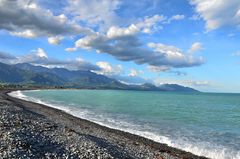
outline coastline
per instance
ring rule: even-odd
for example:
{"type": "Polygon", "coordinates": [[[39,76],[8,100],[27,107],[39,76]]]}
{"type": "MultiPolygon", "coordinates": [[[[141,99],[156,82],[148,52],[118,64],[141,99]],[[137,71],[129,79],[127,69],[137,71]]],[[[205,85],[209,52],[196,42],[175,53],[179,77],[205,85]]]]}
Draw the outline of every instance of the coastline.
{"type": "MultiPolygon", "coordinates": [[[[119,158],[157,158],[161,159],[163,158],[176,159],[180,158],[189,159],[204,159],[205,157],[196,156],[194,154],[170,147],[165,144],[158,143],[149,139],[122,131],[106,127],[81,118],[75,117],[61,110],[50,107],[44,105],[22,100],[10,96],[6,93],[19,90],[20,89],[15,89],[11,90],[0,90],[0,96],[1,108],[4,100],[9,106],[13,105],[19,108],[22,112],[22,113],[26,112],[32,115],[40,115],[41,119],[47,120],[52,125],[57,125],[53,127],[54,131],[58,131],[64,136],[68,135],[69,133],[74,134],[73,142],[79,138],[86,137],[92,142],[96,144],[96,148],[103,149],[103,154],[110,155],[108,157],[119,158]],[[65,132],[67,128],[68,132],[65,132]]],[[[107,156],[96,155],[104,158],[107,156]]],[[[76,146],[75,148],[77,149],[80,147],[76,146]]],[[[87,158],[91,158],[90,156],[86,156],[87,158]]],[[[57,135],[54,137],[59,138],[57,135]]],[[[74,157],[78,158],[77,155],[74,157]]],[[[62,156],[58,156],[61,158],[62,156]]]]}

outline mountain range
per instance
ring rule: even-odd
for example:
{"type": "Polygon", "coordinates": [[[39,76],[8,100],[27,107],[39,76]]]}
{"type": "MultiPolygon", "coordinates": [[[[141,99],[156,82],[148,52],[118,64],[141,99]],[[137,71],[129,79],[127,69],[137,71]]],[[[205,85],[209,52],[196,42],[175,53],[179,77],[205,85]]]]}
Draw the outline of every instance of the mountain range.
{"type": "Polygon", "coordinates": [[[158,86],[152,85],[154,84],[147,83],[140,85],[130,85],[124,84],[115,79],[107,77],[103,75],[100,75],[90,71],[76,70],[70,70],[63,68],[50,68],[39,66],[32,65],[28,63],[23,63],[19,64],[11,65],[0,63],[0,83],[15,84],[29,85],[44,86],[56,86],[68,88],[80,88],[103,89],[111,89],[132,90],[155,91],[173,91],[194,92],[198,92],[195,89],[175,84],[165,84],[158,86]]]}

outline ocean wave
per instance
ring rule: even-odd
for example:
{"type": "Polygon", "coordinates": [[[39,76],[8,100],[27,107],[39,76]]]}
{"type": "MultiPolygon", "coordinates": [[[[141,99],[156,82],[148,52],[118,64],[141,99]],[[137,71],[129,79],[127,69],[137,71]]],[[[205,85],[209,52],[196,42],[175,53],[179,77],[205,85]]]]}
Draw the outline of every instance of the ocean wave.
{"type": "Polygon", "coordinates": [[[127,121],[123,119],[117,120],[112,117],[110,117],[105,114],[97,114],[94,112],[84,109],[74,107],[74,104],[65,105],[61,105],[58,103],[43,102],[42,100],[24,95],[24,91],[16,91],[9,93],[10,96],[37,103],[47,105],[47,106],[62,110],[76,117],[82,118],[110,128],[116,129],[134,134],[150,139],[157,142],[166,144],[169,146],[184,150],[200,156],[203,156],[215,159],[240,159],[240,153],[229,149],[225,147],[221,146],[208,142],[192,142],[185,138],[180,137],[177,139],[172,139],[169,137],[164,136],[154,132],[143,130],[140,125],[137,125],[131,122],[127,121]]]}
{"type": "Polygon", "coordinates": [[[21,99],[27,99],[27,95],[26,97],[22,92],[23,91],[17,90],[19,91],[14,91],[7,94],[13,97],[15,97],[21,99]]]}

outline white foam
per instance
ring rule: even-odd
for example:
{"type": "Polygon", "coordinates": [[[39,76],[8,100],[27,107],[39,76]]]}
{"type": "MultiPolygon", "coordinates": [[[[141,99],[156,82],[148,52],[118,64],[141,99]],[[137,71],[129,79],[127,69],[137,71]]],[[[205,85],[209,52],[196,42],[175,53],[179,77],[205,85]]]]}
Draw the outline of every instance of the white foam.
{"type": "Polygon", "coordinates": [[[240,159],[240,152],[233,151],[218,145],[212,145],[212,143],[204,142],[193,143],[189,141],[187,141],[181,138],[181,136],[177,139],[172,140],[169,137],[163,136],[153,132],[143,130],[140,125],[136,125],[127,121],[124,121],[124,119],[120,120],[116,120],[116,119],[99,114],[96,114],[87,110],[79,108],[75,108],[74,105],[70,104],[68,108],[68,106],[64,106],[57,104],[47,103],[35,98],[25,96],[22,92],[23,91],[15,91],[8,94],[11,96],[25,100],[30,101],[41,104],[47,105],[47,106],[62,110],[74,116],[84,119],[89,120],[98,124],[109,127],[110,128],[116,129],[134,134],[150,139],[157,142],[166,144],[172,147],[173,147],[187,151],[200,156],[203,156],[215,159],[240,159]]]}
{"type": "Polygon", "coordinates": [[[21,99],[25,99],[28,97],[26,96],[21,92],[23,91],[17,90],[19,91],[14,91],[7,94],[13,97],[15,97],[21,99]]]}
{"type": "Polygon", "coordinates": [[[202,142],[204,143],[192,143],[188,141],[182,141],[182,139],[173,140],[168,137],[159,135],[160,134],[153,133],[148,131],[144,131],[133,129],[131,129],[135,127],[132,125],[128,128],[122,129],[122,128],[118,126],[114,126],[102,123],[103,122],[93,121],[101,125],[108,126],[108,127],[117,129],[123,131],[138,135],[152,140],[157,142],[166,144],[169,146],[184,150],[188,152],[190,152],[196,155],[203,156],[215,159],[240,159],[240,152],[235,152],[226,148],[222,148],[222,147],[217,145],[213,145],[210,143],[202,142]]]}

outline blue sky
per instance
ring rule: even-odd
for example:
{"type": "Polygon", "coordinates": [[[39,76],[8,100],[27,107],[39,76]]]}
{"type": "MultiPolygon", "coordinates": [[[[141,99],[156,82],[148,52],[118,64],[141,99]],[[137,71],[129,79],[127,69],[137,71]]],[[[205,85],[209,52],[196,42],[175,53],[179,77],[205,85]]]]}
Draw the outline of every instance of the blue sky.
{"type": "Polygon", "coordinates": [[[181,0],[141,0],[137,1],[117,0],[61,0],[57,1],[37,0],[15,0],[11,1],[3,0],[0,3],[0,61],[6,63],[12,64],[25,62],[48,67],[64,67],[70,69],[77,69],[88,70],[114,78],[126,83],[131,83],[138,84],[147,82],[151,82],[157,85],[165,83],[175,83],[196,88],[201,91],[222,92],[240,92],[239,76],[240,62],[239,28],[240,24],[240,0],[181,0]]]}

